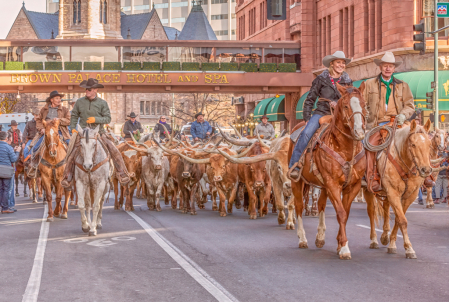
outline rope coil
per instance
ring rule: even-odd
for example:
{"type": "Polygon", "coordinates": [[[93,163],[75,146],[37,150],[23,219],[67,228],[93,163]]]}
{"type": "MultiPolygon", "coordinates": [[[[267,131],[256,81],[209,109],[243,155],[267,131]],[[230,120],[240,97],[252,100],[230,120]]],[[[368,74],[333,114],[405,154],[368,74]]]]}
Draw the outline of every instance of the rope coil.
{"type": "Polygon", "coordinates": [[[391,127],[387,126],[377,126],[372,129],[365,135],[364,144],[365,149],[371,152],[376,152],[381,151],[388,147],[393,137],[393,130],[391,127]],[[369,143],[369,140],[372,135],[377,132],[381,130],[382,129],[386,130],[389,134],[384,143],[383,143],[379,145],[373,145],[369,143]]]}

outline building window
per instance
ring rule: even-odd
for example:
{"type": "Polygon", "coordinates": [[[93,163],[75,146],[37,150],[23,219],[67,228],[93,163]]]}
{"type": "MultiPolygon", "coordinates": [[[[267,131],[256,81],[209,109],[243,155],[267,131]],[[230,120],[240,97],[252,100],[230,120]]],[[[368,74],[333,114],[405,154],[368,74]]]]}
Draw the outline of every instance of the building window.
{"type": "Polygon", "coordinates": [[[211,4],[221,4],[228,3],[228,0],[211,0],[211,4]]]}
{"type": "Polygon", "coordinates": [[[167,111],[162,101],[141,101],[140,104],[140,115],[145,116],[154,116],[165,115],[167,111]]]}
{"type": "Polygon", "coordinates": [[[228,35],[228,30],[217,30],[219,31],[215,31],[213,32],[217,35],[215,36],[223,36],[228,35]]]}
{"type": "Polygon", "coordinates": [[[232,35],[235,35],[236,33],[234,28],[232,31],[232,35]]]}
{"type": "MultiPolygon", "coordinates": [[[[218,15],[211,15],[211,20],[217,20],[228,19],[228,14],[222,14],[218,15]]],[[[234,15],[235,17],[235,14],[234,15]]]]}
{"type": "Polygon", "coordinates": [[[74,25],[82,23],[81,22],[81,0],[74,0],[73,3],[73,23],[74,25]]]}
{"type": "Polygon", "coordinates": [[[100,0],[100,23],[107,24],[107,1],[105,0],[104,1],[100,0]]]}

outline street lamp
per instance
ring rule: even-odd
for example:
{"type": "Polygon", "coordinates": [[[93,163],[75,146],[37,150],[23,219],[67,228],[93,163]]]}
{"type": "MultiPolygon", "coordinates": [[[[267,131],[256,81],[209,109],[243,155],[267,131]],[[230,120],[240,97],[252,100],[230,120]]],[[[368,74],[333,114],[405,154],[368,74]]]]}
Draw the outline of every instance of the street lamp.
{"type": "Polygon", "coordinates": [[[253,136],[254,134],[253,132],[256,126],[257,122],[254,118],[254,114],[252,112],[247,118],[245,122],[245,123],[248,127],[250,131],[250,136],[253,136]]]}

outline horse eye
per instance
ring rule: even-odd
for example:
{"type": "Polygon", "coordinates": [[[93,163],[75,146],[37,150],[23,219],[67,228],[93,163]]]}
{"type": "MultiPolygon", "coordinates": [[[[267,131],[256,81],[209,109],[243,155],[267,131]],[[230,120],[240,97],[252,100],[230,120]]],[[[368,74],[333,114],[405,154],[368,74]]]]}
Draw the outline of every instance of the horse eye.
{"type": "Polygon", "coordinates": [[[417,146],[414,144],[412,144],[412,147],[415,148],[417,146]]]}

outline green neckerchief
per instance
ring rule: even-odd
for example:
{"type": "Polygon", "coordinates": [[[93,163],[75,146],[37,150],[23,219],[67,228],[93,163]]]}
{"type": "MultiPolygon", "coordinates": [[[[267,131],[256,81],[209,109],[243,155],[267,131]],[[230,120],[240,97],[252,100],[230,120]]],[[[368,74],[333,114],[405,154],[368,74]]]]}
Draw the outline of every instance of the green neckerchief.
{"type": "Polygon", "coordinates": [[[383,79],[382,74],[380,77],[382,84],[383,82],[386,86],[386,103],[388,106],[389,98],[391,93],[391,89],[390,85],[392,82],[393,78],[392,76],[388,82],[383,79]]]}

